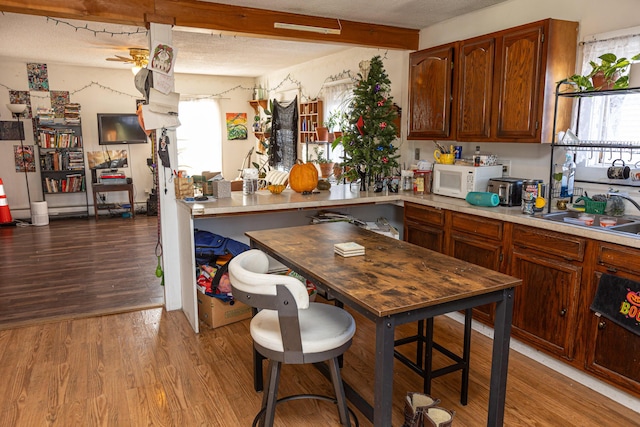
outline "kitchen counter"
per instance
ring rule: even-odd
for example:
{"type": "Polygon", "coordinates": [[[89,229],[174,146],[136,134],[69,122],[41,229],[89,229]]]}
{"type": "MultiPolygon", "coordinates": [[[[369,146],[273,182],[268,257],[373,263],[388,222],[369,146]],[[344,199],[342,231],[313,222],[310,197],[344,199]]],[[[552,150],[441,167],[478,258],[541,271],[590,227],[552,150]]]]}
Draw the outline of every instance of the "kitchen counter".
{"type": "Polygon", "coordinates": [[[244,195],[240,192],[232,192],[231,198],[215,199],[204,202],[193,202],[179,201],[179,206],[189,210],[193,219],[215,216],[222,216],[244,214],[254,214],[292,210],[319,209],[327,209],[370,204],[393,204],[402,206],[405,201],[499,220],[573,235],[640,249],[640,236],[619,234],[604,230],[597,226],[588,227],[557,222],[522,214],[520,207],[482,207],[471,205],[464,200],[431,194],[419,196],[409,192],[390,193],[352,192],[348,185],[334,185],[330,190],[307,195],[300,194],[288,189],[276,196],[265,190],[261,190],[252,195],[244,195]]]}

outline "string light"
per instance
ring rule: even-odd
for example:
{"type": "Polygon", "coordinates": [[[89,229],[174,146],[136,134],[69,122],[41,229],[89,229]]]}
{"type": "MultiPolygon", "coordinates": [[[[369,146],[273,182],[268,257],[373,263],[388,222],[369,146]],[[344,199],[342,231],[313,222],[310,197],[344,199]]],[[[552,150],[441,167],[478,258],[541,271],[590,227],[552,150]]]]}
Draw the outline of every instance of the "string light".
{"type": "Polygon", "coordinates": [[[149,30],[137,28],[136,31],[123,31],[117,32],[109,31],[105,29],[100,30],[96,30],[89,28],[87,23],[83,26],[78,26],[71,23],[47,16],[46,18],[47,22],[51,21],[55,23],[55,25],[62,24],[74,28],[76,32],[80,30],[86,31],[92,33],[96,38],[98,34],[107,34],[112,36],[121,35],[129,36],[133,35],[142,34],[146,36],[149,30]]]}

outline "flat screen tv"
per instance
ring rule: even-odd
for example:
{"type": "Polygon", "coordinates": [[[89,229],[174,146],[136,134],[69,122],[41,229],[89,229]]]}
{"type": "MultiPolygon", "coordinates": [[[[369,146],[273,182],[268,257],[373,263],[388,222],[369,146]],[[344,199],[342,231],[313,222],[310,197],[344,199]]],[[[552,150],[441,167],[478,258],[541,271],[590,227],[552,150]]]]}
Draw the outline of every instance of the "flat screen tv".
{"type": "Polygon", "coordinates": [[[99,144],[102,145],[132,144],[141,143],[147,143],[148,141],[146,134],[139,124],[137,115],[134,113],[97,113],[99,144]]]}

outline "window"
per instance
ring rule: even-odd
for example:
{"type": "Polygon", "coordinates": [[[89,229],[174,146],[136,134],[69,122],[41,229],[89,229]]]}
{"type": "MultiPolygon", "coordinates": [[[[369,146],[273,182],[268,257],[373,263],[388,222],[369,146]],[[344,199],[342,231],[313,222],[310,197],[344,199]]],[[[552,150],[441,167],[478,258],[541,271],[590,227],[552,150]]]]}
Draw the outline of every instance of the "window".
{"type": "MultiPolygon", "coordinates": [[[[323,89],[324,105],[324,110],[323,115],[326,121],[332,113],[339,112],[345,112],[347,109],[349,101],[352,95],[353,83],[352,79],[347,79],[325,84],[323,89]]],[[[335,162],[342,162],[343,151],[341,146],[337,146],[335,150],[331,150],[331,160],[335,162]]],[[[335,131],[339,129],[332,129],[335,131]]]]}
{"type": "Polygon", "coordinates": [[[176,129],[177,139],[178,169],[186,171],[188,175],[199,175],[204,171],[222,171],[222,151],[221,146],[222,128],[219,108],[217,101],[210,99],[202,99],[200,100],[193,100],[179,101],[179,117],[181,125],[176,129]]]}
{"type": "MultiPolygon", "coordinates": [[[[636,119],[640,114],[640,95],[619,96],[582,98],[577,133],[582,142],[588,141],[591,145],[605,145],[610,144],[627,145],[632,142],[640,142],[640,121],[636,119]]],[[[596,36],[590,40],[583,43],[583,62],[580,73],[584,75],[588,74],[592,69],[589,61],[594,60],[604,53],[613,53],[618,57],[624,57],[629,58],[640,53],[640,28],[636,28],[621,34],[608,34],[596,36]]],[[[640,160],[640,150],[601,148],[590,148],[576,153],[576,163],[580,165],[594,168],[607,167],[616,159],[622,159],[628,164],[634,164],[640,160]]]]}

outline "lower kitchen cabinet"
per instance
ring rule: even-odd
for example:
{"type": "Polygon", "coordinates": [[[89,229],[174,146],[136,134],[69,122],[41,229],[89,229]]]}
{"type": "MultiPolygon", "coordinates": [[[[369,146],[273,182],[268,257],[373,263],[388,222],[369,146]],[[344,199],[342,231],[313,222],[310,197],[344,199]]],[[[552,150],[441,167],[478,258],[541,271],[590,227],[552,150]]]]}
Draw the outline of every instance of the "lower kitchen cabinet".
{"type": "MultiPolygon", "coordinates": [[[[405,202],[404,235],[407,241],[457,258],[520,278],[523,282],[515,291],[512,336],[538,349],[636,396],[640,396],[640,337],[602,317],[598,317],[590,308],[601,274],[606,273],[634,280],[640,280],[640,250],[563,233],[457,212],[405,202]]],[[[488,305],[474,310],[474,318],[486,324],[493,324],[494,308],[488,305]]]]}
{"type": "Polygon", "coordinates": [[[522,285],[515,290],[513,325],[513,336],[519,338],[551,353],[569,360],[573,359],[576,340],[575,333],[578,318],[579,296],[581,286],[584,256],[586,248],[586,239],[545,230],[515,225],[513,232],[513,247],[511,268],[508,274],[523,279],[522,285]]]}
{"type": "Polygon", "coordinates": [[[406,241],[431,250],[443,253],[444,251],[445,219],[443,210],[431,207],[409,203],[405,203],[404,216],[404,238],[406,241]]]}
{"type": "MultiPolygon", "coordinates": [[[[487,268],[497,271],[503,271],[502,265],[504,258],[504,228],[506,224],[501,221],[471,215],[452,212],[447,254],[456,258],[487,268]]],[[[487,304],[474,309],[474,317],[486,323],[493,324],[495,304],[487,304]]]]}
{"type": "Polygon", "coordinates": [[[590,278],[585,306],[587,339],[586,344],[586,352],[585,369],[611,383],[620,387],[629,392],[640,394],[640,336],[636,335],[607,319],[599,316],[589,309],[595,295],[601,275],[606,273],[636,281],[640,280],[640,251],[631,248],[603,243],[598,245],[596,257],[595,270],[590,278]]]}

